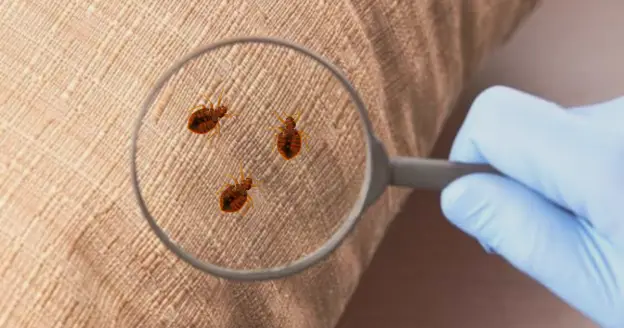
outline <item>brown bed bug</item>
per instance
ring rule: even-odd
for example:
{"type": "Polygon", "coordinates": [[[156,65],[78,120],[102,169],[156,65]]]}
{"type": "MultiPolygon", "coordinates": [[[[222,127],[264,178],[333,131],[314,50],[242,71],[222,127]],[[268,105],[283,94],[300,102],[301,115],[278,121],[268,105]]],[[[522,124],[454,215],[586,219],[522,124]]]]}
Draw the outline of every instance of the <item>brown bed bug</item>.
{"type": "Polygon", "coordinates": [[[207,95],[203,95],[204,103],[190,108],[189,110],[190,114],[187,127],[191,132],[199,134],[206,134],[212,131],[216,131],[209,136],[209,139],[216,134],[216,135],[220,135],[220,119],[224,117],[228,118],[237,116],[237,114],[228,114],[228,106],[221,104],[223,92],[221,90],[217,103],[216,108],[207,95]],[[210,105],[206,106],[206,101],[210,105]]]}
{"type": "Polygon", "coordinates": [[[302,143],[305,143],[307,148],[309,148],[307,142],[308,136],[303,130],[296,128],[302,112],[297,112],[296,118],[290,115],[283,119],[277,112],[273,111],[273,113],[282,124],[280,127],[270,127],[277,133],[275,134],[276,140],[276,148],[275,148],[284,159],[289,160],[297,156],[300,152],[302,143]]]}
{"type": "Polygon", "coordinates": [[[242,163],[240,169],[240,180],[238,180],[234,177],[230,175],[227,176],[234,181],[234,185],[226,182],[216,194],[219,199],[220,210],[226,213],[232,213],[240,211],[242,208],[241,215],[244,216],[250,208],[253,208],[253,200],[248,191],[253,187],[259,187],[259,181],[254,181],[250,175],[246,177],[243,171],[242,163]]]}

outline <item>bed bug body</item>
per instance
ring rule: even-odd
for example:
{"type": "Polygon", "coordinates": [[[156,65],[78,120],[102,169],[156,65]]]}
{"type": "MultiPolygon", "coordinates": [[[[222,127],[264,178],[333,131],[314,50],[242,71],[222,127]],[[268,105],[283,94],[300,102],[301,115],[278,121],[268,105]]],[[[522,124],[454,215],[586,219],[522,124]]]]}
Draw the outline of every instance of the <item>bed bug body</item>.
{"type": "Polygon", "coordinates": [[[204,100],[209,104],[208,106],[204,103],[191,108],[190,111],[191,113],[188,120],[187,128],[194,133],[201,134],[206,134],[212,131],[216,131],[209,137],[211,137],[215,134],[220,136],[220,120],[225,117],[227,118],[237,116],[234,114],[228,114],[228,106],[221,104],[222,92],[218,99],[216,107],[205,95],[204,100]]]}
{"type": "Polygon", "coordinates": [[[192,112],[189,118],[188,123],[188,129],[193,132],[199,134],[205,134],[211,131],[216,127],[218,130],[219,120],[227,114],[227,109],[224,105],[213,109],[204,105],[200,105],[202,106],[192,112]]]}
{"type": "Polygon", "coordinates": [[[242,208],[241,215],[245,215],[249,209],[253,207],[253,200],[248,191],[253,187],[258,187],[257,182],[255,184],[252,176],[245,177],[241,164],[240,175],[240,181],[230,175],[230,177],[234,182],[234,184],[226,183],[217,193],[219,200],[220,210],[226,213],[232,213],[240,211],[242,208]]]}
{"type": "Polygon", "coordinates": [[[220,207],[222,211],[227,212],[236,212],[243,208],[249,197],[247,191],[251,188],[252,182],[252,178],[248,178],[237,184],[228,185],[225,190],[221,193],[220,202],[220,207]]]}
{"type": "Polygon", "coordinates": [[[297,156],[300,152],[302,147],[302,143],[305,142],[307,147],[307,136],[304,131],[297,128],[297,122],[301,116],[300,112],[295,119],[291,115],[283,119],[275,112],[274,113],[282,125],[278,127],[273,127],[272,129],[276,130],[276,148],[279,153],[284,159],[289,160],[297,156]]]}

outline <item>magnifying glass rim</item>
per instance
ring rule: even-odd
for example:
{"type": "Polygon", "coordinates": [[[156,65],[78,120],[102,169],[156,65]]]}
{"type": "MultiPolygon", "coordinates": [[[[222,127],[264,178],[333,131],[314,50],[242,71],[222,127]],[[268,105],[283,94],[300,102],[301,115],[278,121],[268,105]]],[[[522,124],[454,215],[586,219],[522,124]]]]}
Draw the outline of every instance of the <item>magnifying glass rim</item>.
{"type": "Polygon", "coordinates": [[[368,118],[365,105],[358,93],[341,71],[330,62],[316,53],[295,43],[282,39],[271,37],[251,36],[224,39],[198,48],[175,62],[157,81],[144,102],[133,129],[130,161],[132,185],[137,202],[142,214],[153,231],[164,245],[179,257],[197,269],[216,276],[228,279],[254,281],[282,278],[302,271],[322,260],[335,250],[344,240],[354,227],[365,207],[365,201],[370,188],[372,176],[372,150],[374,139],[371,124],[368,118]],[[347,219],[333,235],[320,247],[313,252],[288,264],[276,267],[257,269],[235,269],[201,261],[176,244],[157,223],[149,211],[141,193],[137,173],[136,163],[137,143],[143,119],[156,99],[157,95],[167,82],[184,66],[189,62],[206,53],[223,47],[246,43],[258,43],[284,47],[297,51],[314,60],[329,70],[335,78],[339,80],[348,92],[358,111],[364,132],[367,147],[365,177],[364,181],[360,190],[360,195],[353,207],[347,219]]]}

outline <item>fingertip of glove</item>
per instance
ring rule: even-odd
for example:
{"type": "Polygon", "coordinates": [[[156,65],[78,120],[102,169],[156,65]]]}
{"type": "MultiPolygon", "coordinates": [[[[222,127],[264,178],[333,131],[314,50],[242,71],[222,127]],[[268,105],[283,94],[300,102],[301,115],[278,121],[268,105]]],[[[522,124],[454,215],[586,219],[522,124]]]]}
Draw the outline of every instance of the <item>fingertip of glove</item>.
{"type": "Polygon", "coordinates": [[[480,225],[480,221],[486,220],[491,214],[492,206],[496,201],[500,193],[500,188],[505,188],[504,179],[496,175],[484,173],[475,173],[460,178],[450,183],[441,193],[441,208],[443,213],[449,221],[466,231],[475,229],[480,225]]]}
{"type": "Polygon", "coordinates": [[[458,203],[461,198],[465,193],[467,188],[467,184],[460,181],[464,178],[461,178],[452,182],[442,190],[441,195],[441,207],[444,215],[448,218],[455,216],[457,211],[458,203]]]}
{"type": "Polygon", "coordinates": [[[444,188],[441,193],[441,207],[444,215],[451,221],[456,222],[465,220],[469,216],[479,197],[475,192],[479,189],[479,185],[480,181],[483,182],[483,178],[481,174],[472,174],[457,179],[444,188]]]}

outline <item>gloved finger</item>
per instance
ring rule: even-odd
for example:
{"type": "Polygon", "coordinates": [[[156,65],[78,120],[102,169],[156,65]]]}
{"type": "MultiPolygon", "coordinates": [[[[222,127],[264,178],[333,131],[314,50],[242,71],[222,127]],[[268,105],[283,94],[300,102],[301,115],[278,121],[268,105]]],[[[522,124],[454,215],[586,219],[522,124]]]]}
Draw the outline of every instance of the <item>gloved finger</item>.
{"type": "Polygon", "coordinates": [[[624,323],[624,277],[615,276],[617,272],[624,272],[624,261],[611,244],[581,220],[575,219],[572,214],[553,204],[531,190],[508,178],[490,174],[473,174],[458,179],[443,190],[441,199],[442,209],[446,217],[456,226],[492,249],[517,268],[535,279],[571,305],[606,327],[622,327],[624,323]]]}
{"type": "Polygon", "coordinates": [[[536,191],[557,204],[568,209],[582,217],[588,218],[598,230],[616,240],[624,240],[624,221],[621,216],[624,211],[622,196],[624,192],[624,151],[622,140],[618,138],[613,129],[600,129],[578,115],[572,115],[556,104],[507,87],[492,87],[483,92],[474,102],[456,138],[451,150],[450,159],[454,161],[467,162],[489,163],[506,175],[536,191]]]}

